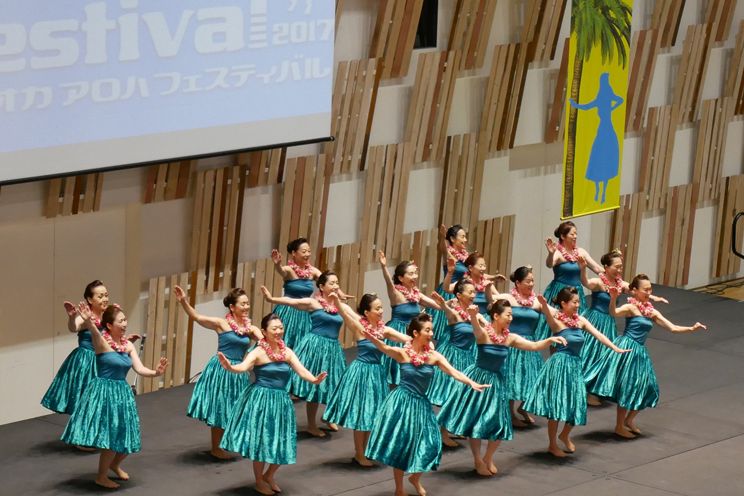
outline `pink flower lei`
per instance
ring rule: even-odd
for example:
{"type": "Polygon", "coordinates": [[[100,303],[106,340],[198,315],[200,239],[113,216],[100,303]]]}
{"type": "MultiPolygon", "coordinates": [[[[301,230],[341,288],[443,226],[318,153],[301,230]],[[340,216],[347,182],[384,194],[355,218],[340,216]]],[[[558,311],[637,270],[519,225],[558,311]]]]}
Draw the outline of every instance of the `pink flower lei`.
{"type": "Polygon", "coordinates": [[[258,344],[265,352],[269,359],[273,362],[277,362],[286,361],[286,346],[283,340],[279,339],[277,343],[279,350],[278,352],[274,352],[270,345],[265,338],[260,340],[259,340],[258,344]]]}
{"type": "Polygon", "coordinates": [[[480,281],[481,282],[476,282],[469,270],[467,271],[463,278],[469,279],[473,284],[477,292],[483,292],[485,291],[486,283],[485,279],[482,275],[480,281]]]}
{"type": "Polygon", "coordinates": [[[578,314],[573,314],[575,315],[570,316],[561,311],[559,311],[556,316],[556,319],[565,324],[567,328],[580,328],[580,319],[578,314]]]}
{"type": "Polygon", "coordinates": [[[448,248],[448,253],[456,259],[461,262],[465,261],[469,255],[468,251],[464,248],[458,249],[450,245],[448,248]]]}
{"type": "Polygon", "coordinates": [[[322,296],[319,294],[314,297],[320,304],[323,310],[328,313],[333,314],[338,314],[338,308],[330,303],[322,296]]]}
{"type": "Polygon", "coordinates": [[[579,258],[579,252],[577,247],[574,247],[571,251],[567,250],[563,244],[559,242],[557,245],[558,250],[567,262],[577,262],[579,258]]]}
{"type": "Polygon", "coordinates": [[[361,317],[360,322],[363,327],[364,327],[365,331],[377,339],[380,340],[384,339],[384,332],[385,324],[381,319],[374,327],[366,317],[361,317]]]}
{"type": "Polygon", "coordinates": [[[102,335],[104,339],[115,352],[122,353],[127,351],[128,340],[126,335],[122,335],[118,343],[115,342],[113,338],[108,331],[103,331],[102,335]]]}
{"type": "Polygon", "coordinates": [[[460,317],[463,321],[468,322],[470,321],[470,317],[467,311],[464,309],[462,307],[457,299],[449,300],[453,302],[454,302],[451,306],[452,309],[457,312],[460,317]]]}
{"type": "Polygon", "coordinates": [[[599,277],[602,282],[608,290],[614,288],[621,292],[623,288],[623,280],[620,276],[615,278],[614,284],[612,284],[608,277],[607,277],[605,273],[599,273],[599,277]]]}
{"type": "Polygon", "coordinates": [[[242,325],[238,324],[232,313],[233,312],[228,312],[225,316],[226,321],[230,327],[237,335],[241,336],[245,336],[250,334],[251,320],[246,315],[243,319],[242,325]]]}
{"type": "Polygon", "coordinates": [[[531,308],[534,304],[536,298],[536,294],[532,290],[529,296],[525,298],[521,294],[516,288],[512,288],[511,294],[519,305],[523,307],[527,307],[531,308]]]}
{"type": "Polygon", "coordinates": [[[641,315],[647,318],[651,318],[653,316],[655,309],[652,303],[648,301],[644,303],[630,296],[627,301],[631,304],[635,305],[638,309],[640,311],[641,315]]]}
{"type": "Polygon", "coordinates": [[[313,271],[314,267],[309,263],[302,267],[301,267],[292,260],[290,259],[288,262],[288,266],[293,270],[299,279],[313,279],[313,271]]]}
{"type": "Polygon", "coordinates": [[[489,324],[485,326],[485,331],[489,338],[492,343],[497,344],[501,344],[505,343],[511,331],[507,327],[501,334],[497,334],[492,324],[489,324]]]}
{"type": "Polygon", "coordinates": [[[415,286],[409,289],[402,285],[397,284],[393,286],[403,295],[407,301],[417,303],[421,300],[421,293],[418,287],[415,286]]]}
{"type": "Polygon", "coordinates": [[[427,350],[421,353],[416,352],[413,348],[411,342],[404,344],[404,349],[405,353],[409,356],[413,365],[417,367],[422,365],[426,363],[433,352],[435,347],[431,346],[427,350]]]}

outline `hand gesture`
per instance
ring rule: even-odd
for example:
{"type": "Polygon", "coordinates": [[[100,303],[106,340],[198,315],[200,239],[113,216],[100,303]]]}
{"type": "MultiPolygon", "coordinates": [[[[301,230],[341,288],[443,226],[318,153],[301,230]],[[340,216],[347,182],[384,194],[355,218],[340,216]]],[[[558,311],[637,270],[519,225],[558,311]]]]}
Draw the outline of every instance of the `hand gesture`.
{"type": "Polygon", "coordinates": [[[669,302],[666,298],[662,297],[656,297],[656,302],[667,304],[669,304],[669,302]]]}
{"type": "Polygon", "coordinates": [[[439,306],[446,304],[444,298],[440,294],[436,292],[432,292],[430,296],[439,306]]]}
{"type": "Polygon", "coordinates": [[[578,258],[578,263],[581,268],[586,268],[587,266],[587,262],[584,256],[582,255],[581,254],[578,258]]]}
{"type": "Polygon", "coordinates": [[[468,314],[472,317],[474,317],[479,314],[479,310],[478,306],[474,305],[469,305],[467,309],[468,314]]]}
{"type": "Polygon", "coordinates": [[[338,293],[334,291],[330,293],[329,294],[327,298],[331,303],[337,306],[339,306],[341,302],[338,293]]]}
{"type": "Polygon", "coordinates": [[[155,371],[156,372],[156,376],[162,376],[164,373],[166,369],[168,363],[168,359],[165,357],[161,357],[159,361],[158,365],[155,371]]]}
{"type": "Polygon", "coordinates": [[[67,314],[69,318],[74,318],[77,314],[78,313],[76,308],[74,304],[68,301],[64,301],[63,305],[67,314]]]}
{"type": "Polygon", "coordinates": [[[558,345],[567,346],[567,341],[564,337],[558,336],[552,336],[546,339],[550,340],[549,341],[555,345],[558,345]]]}
{"type": "Polygon", "coordinates": [[[555,243],[553,239],[551,238],[547,238],[545,242],[546,247],[549,253],[551,253],[551,254],[555,252],[557,248],[555,243]]]}
{"type": "Polygon", "coordinates": [[[141,339],[141,335],[134,333],[133,334],[129,334],[127,335],[127,339],[130,343],[134,343],[141,339]]]}
{"type": "Polygon", "coordinates": [[[271,303],[272,297],[273,299],[271,292],[265,286],[261,286],[260,289],[263,295],[265,301],[271,303]]]}
{"type": "Polygon", "coordinates": [[[499,280],[505,282],[508,280],[507,277],[500,273],[498,273],[492,278],[495,280],[499,280]]]}
{"type": "Polygon", "coordinates": [[[455,268],[456,264],[456,260],[453,256],[449,255],[447,259],[447,272],[450,273],[454,273],[455,268]]]}
{"type": "Polygon", "coordinates": [[[548,304],[547,300],[545,299],[544,295],[540,294],[538,294],[537,297],[538,302],[543,306],[547,306],[548,304]]]}
{"type": "Polygon", "coordinates": [[[324,381],[328,375],[327,372],[323,371],[315,377],[315,378],[312,382],[313,384],[318,385],[324,381]]]}
{"type": "Polygon", "coordinates": [[[184,302],[188,303],[188,297],[186,293],[180,286],[176,285],[174,287],[173,285],[173,290],[175,297],[178,302],[184,302]]]}
{"type": "Polygon", "coordinates": [[[233,370],[233,366],[226,356],[221,352],[218,352],[217,355],[219,361],[223,368],[227,370],[232,372],[233,370]]]}
{"type": "Polygon", "coordinates": [[[93,317],[92,311],[87,303],[82,300],[78,305],[76,310],[85,323],[89,323],[93,317]]]}
{"type": "Polygon", "coordinates": [[[346,294],[344,291],[339,288],[337,291],[338,295],[339,298],[344,301],[347,301],[356,297],[353,295],[346,294]]]}
{"type": "Polygon", "coordinates": [[[621,289],[613,286],[608,288],[610,293],[611,297],[617,298],[621,293],[621,289]]]}
{"type": "Polygon", "coordinates": [[[692,330],[695,331],[700,329],[707,330],[707,326],[699,322],[697,322],[692,326],[692,330]]]}
{"type": "Polygon", "coordinates": [[[623,353],[628,353],[632,351],[631,349],[618,349],[614,351],[616,351],[616,353],[625,354],[623,353]]]}
{"type": "Polygon", "coordinates": [[[480,384],[473,382],[470,385],[472,389],[473,389],[479,392],[483,392],[486,389],[491,387],[491,385],[489,384],[480,384]]]}
{"type": "Polygon", "coordinates": [[[385,266],[387,265],[387,260],[385,254],[382,250],[379,250],[378,253],[378,258],[380,265],[385,266]]]}
{"type": "Polygon", "coordinates": [[[272,249],[271,254],[271,258],[274,264],[276,265],[280,265],[282,261],[282,257],[280,253],[277,249],[272,249]]]}

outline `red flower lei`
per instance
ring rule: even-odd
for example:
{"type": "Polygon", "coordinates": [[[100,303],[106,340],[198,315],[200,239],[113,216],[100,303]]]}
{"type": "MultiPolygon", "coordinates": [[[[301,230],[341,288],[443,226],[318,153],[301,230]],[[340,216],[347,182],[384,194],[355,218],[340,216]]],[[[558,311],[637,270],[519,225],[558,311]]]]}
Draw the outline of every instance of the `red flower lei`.
{"type": "Polygon", "coordinates": [[[374,337],[379,340],[382,340],[384,337],[384,330],[385,326],[384,321],[380,320],[375,327],[369,322],[367,318],[361,316],[360,322],[364,328],[366,332],[374,337]]]}
{"type": "Polygon", "coordinates": [[[122,335],[118,344],[113,339],[113,338],[108,331],[103,331],[102,335],[104,339],[109,345],[113,350],[119,353],[126,352],[127,350],[128,339],[127,339],[126,335],[122,335]]]}
{"type": "Polygon", "coordinates": [[[605,273],[599,273],[599,277],[602,282],[607,288],[608,290],[614,288],[622,292],[623,279],[619,277],[615,278],[614,284],[612,284],[608,278],[605,273]]]}
{"type": "Polygon", "coordinates": [[[457,249],[453,246],[448,246],[448,253],[452,256],[457,260],[461,262],[465,261],[469,255],[468,251],[465,248],[457,249]]]}
{"type": "Polygon", "coordinates": [[[313,279],[313,271],[314,267],[309,263],[302,267],[301,267],[294,262],[294,260],[288,260],[288,266],[295,272],[296,276],[300,279],[313,279]]]}
{"type": "Polygon", "coordinates": [[[484,328],[487,334],[492,343],[497,344],[501,344],[505,343],[510,332],[508,328],[503,331],[501,335],[497,335],[496,331],[490,323],[484,328]]]}
{"type": "Polygon", "coordinates": [[[567,262],[577,262],[579,257],[579,252],[577,247],[575,247],[570,251],[565,248],[562,243],[558,243],[557,248],[563,257],[567,262]]]}
{"type": "Polygon", "coordinates": [[[467,311],[464,309],[462,307],[457,299],[452,299],[454,300],[449,300],[455,302],[451,307],[453,310],[457,312],[460,317],[463,321],[468,322],[470,321],[470,317],[467,311]]]}
{"type": "Polygon", "coordinates": [[[338,308],[334,305],[330,304],[324,297],[320,295],[316,295],[315,298],[320,304],[323,310],[328,313],[333,314],[337,314],[338,312],[338,308]]]}
{"type": "Polygon", "coordinates": [[[233,315],[232,312],[228,312],[225,316],[225,318],[230,327],[237,335],[242,336],[250,335],[251,320],[247,316],[243,318],[243,324],[242,326],[238,324],[233,315]]]}
{"type": "Polygon", "coordinates": [[[567,326],[567,328],[580,328],[580,319],[578,314],[574,314],[573,316],[569,316],[563,312],[559,311],[556,316],[557,320],[558,320],[567,326]]]}
{"type": "Polygon", "coordinates": [[[409,289],[402,285],[397,284],[393,286],[403,295],[407,301],[417,303],[421,300],[421,293],[418,287],[415,286],[409,289]]]}
{"type": "Polygon", "coordinates": [[[516,288],[512,288],[511,294],[519,305],[523,307],[532,307],[536,298],[536,294],[532,290],[530,295],[526,298],[523,297],[516,288]]]}
{"type": "Polygon", "coordinates": [[[433,344],[429,349],[421,353],[416,352],[413,348],[411,342],[404,344],[404,350],[410,358],[413,365],[417,367],[422,365],[426,363],[434,350],[433,344]]]}
{"type": "Polygon", "coordinates": [[[283,340],[279,339],[277,343],[279,350],[278,352],[274,352],[269,343],[264,339],[259,340],[258,344],[265,352],[268,357],[271,361],[276,362],[286,361],[286,346],[283,340]]]}
{"type": "Polygon", "coordinates": [[[476,282],[472,275],[468,270],[464,276],[464,278],[469,279],[473,284],[477,292],[484,292],[486,284],[485,285],[485,280],[482,275],[481,278],[480,282],[476,282]]]}
{"type": "Polygon", "coordinates": [[[640,311],[641,315],[647,318],[651,318],[653,315],[655,310],[653,304],[647,301],[646,303],[641,302],[634,298],[630,297],[627,301],[631,304],[635,305],[638,309],[640,311]]]}

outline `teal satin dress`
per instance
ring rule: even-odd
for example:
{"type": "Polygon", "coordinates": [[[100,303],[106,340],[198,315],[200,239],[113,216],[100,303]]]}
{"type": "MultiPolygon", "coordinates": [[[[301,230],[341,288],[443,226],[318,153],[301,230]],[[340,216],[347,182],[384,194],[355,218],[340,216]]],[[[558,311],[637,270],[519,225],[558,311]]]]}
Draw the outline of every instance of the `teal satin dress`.
{"type": "MultiPolygon", "coordinates": [[[[187,416],[205,422],[209,427],[225,428],[230,418],[231,413],[239,397],[249,384],[248,374],[236,374],[228,371],[222,367],[216,354],[209,360],[195,386],[187,410],[187,416]]],[[[218,333],[218,351],[223,353],[233,365],[242,362],[250,344],[250,336],[241,336],[233,331],[218,333]]]]}
{"type": "Polygon", "coordinates": [[[376,417],[388,391],[386,376],[380,360],[382,354],[367,338],[357,341],[357,358],[353,360],[344,373],[339,384],[333,393],[328,403],[323,416],[324,421],[337,424],[345,428],[360,431],[371,431],[376,417]]]}
{"type": "MultiPolygon", "coordinates": [[[[421,313],[421,307],[419,303],[409,301],[399,305],[392,306],[392,316],[390,321],[385,325],[403,334],[407,334],[407,329],[412,319],[421,313]]],[[[382,366],[387,372],[387,379],[389,384],[399,384],[399,367],[398,362],[384,354],[382,360],[382,366]]],[[[402,347],[403,343],[387,339],[386,338],[385,343],[391,346],[398,347],[402,347]]]]}
{"type": "Polygon", "coordinates": [[[511,415],[508,402],[508,389],[507,380],[501,371],[508,356],[509,348],[503,345],[491,344],[478,344],[476,362],[462,372],[477,384],[488,384],[492,386],[480,393],[469,386],[459,382],[452,388],[451,393],[438,415],[438,423],[453,434],[475,439],[484,439],[492,441],[512,439],[511,415]]]}
{"type": "Polygon", "coordinates": [[[295,350],[298,359],[314,376],[326,371],[329,376],[319,385],[315,385],[303,380],[296,374],[292,376],[290,383],[290,390],[292,394],[308,402],[327,404],[339,383],[346,368],[345,358],[339,340],[339,332],[344,320],[338,313],[329,313],[320,309],[310,312],[312,327],[309,333],[304,336],[295,350]]]}
{"type": "Polygon", "coordinates": [[[272,362],[254,367],[255,381],[242,392],[223,435],[220,447],[225,450],[238,453],[254,461],[283,465],[296,463],[296,420],[293,405],[286,390],[292,371],[290,364],[283,362],[272,362]]]}
{"type": "Polygon", "coordinates": [[[659,400],[659,388],[652,361],[645,346],[646,339],[654,324],[652,320],[642,316],[627,317],[624,334],[613,341],[616,346],[622,349],[631,349],[629,353],[616,353],[606,348],[601,357],[587,372],[587,388],[591,393],[617,403],[620,407],[630,410],[637,410],[656,407],[659,400]]]}
{"type": "Polygon", "coordinates": [[[417,367],[410,363],[401,363],[400,368],[400,385],[387,396],[377,416],[364,454],[368,458],[409,473],[418,473],[436,470],[440,462],[442,448],[440,431],[431,405],[425,393],[428,388],[434,372],[434,367],[426,364],[417,367]]]}
{"type": "MultiPolygon", "coordinates": [[[[447,331],[448,321],[446,315],[442,310],[427,308],[427,312],[432,316],[434,338],[439,345],[449,338],[447,331]]],[[[464,277],[467,272],[467,268],[463,262],[457,261],[455,265],[454,271],[452,276],[451,283],[454,284],[464,277]]],[[[441,283],[436,289],[437,293],[441,295],[446,300],[451,298],[452,294],[445,291],[441,283]]],[[[443,268],[443,278],[447,273],[446,264],[443,268]]]]}
{"type": "MultiPolygon", "coordinates": [[[[553,298],[565,287],[573,287],[577,289],[580,302],[579,314],[586,308],[586,302],[581,281],[581,275],[580,268],[577,262],[565,262],[553,267],[554,278],[547,286],[543,294],[547,301],[553,306],[557,308],[552,302],[553,298]]],[[[551,331],[545,319],[542,319],[535,333],[535,339],[540,340],[545,339],[551,335],[551,331]]]]}
{"type": "MultiPolygon", "coordinates": [[[[296,309],[292,307],[284,305],[277,305],[274,309],[274,313],[281,318],[285,330],[283,340],[288,347],[293,348],[297,346],[301,340],[312,328],[312,323],[308,312],[296,309]]],[[[283,286],[284,290],[284,296],[289,298],[298,299],[311,297],[315,290],[315,283],[313,279],[297,279],[285,281],[283,286]]]]}
{"type": "MultiPolygon", "coordinates": [[[[602,292],[592,292],[591,306],[584,311],[582,316],[586,319],[612,342],[617,336],[617,328],[615,318],[609,314],[610,293],[602,292]]],[[[603,355],[605,350],[610,351],[593,336],[587,335],[584,345],[581,350],[581,355],[583,368],[585,375],[603,355]]]]}
{"type": "Polygon", "coordinates": [[[537,415],[575,425],[585,425],[587,408],[585,387],[580,355],[580,351],[584,341],[583,330],[576,328],[565,328],[555,335],[566,338],[567,346],[560,345],[556,347],[556,352],[547,360],[522,408],[537,415]]]}
{"type": "MultiPolygon", "coordinates": [[[[509,348],[508,358],[504,366],[505,370],[504,375],[508,378],[509,400],[524,401],[534,385],[543,366],[543,359],[540,353],[513,348],[509,348]]],[[[513,319],[509,327],[511,332],[529,341],[535,341],[534,333],[542,317],[542,313],[530,307],[512,306],[513,319]]]]}
{"type": "Polygon", "coordinates": [[[84,330],[77,333],[78,346],[65,359],[41,401],[41,405],[48,409],[58,413],[72,414],[81,395],[92,379],[96,377],[96,359],[90,331],[84,330]]]}
{"type": "MultiPolygon", "coordinates": [[[[437,349],[457,371],[463,371],[475,362],[475,339],[472,324],[468,322],[459,322],[447,326],[451,337],[437,349]]],[[[432,404],[440,406],[448,399],[456,387],[457,381],[437,368],[434,373],[429,390],[427,394],[432,404]]]]}
{"type": "Polygon", "coordinates": [[[137,452],[141,450],[140,422],[132,389],[125,379],[132,365],[132,361],[128,353],[120,353],[112,351],[95,355],[98,376],[92,379],[79,399],[77,406],[70,418],[61,438],[66,443],[73,445],[106,449],[125,454],[137,452]]]}

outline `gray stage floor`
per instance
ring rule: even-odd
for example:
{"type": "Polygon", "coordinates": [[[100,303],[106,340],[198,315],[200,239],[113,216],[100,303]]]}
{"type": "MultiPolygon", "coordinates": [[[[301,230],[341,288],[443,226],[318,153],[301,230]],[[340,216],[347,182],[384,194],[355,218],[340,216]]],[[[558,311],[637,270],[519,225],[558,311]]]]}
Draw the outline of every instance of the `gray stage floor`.
{"type": "MultiPolygon", "coordinates": [[[[667,297],[672,305],[659,307],[672,321],[687,325],[699,320],[708,324],[710,331],[677,336],[655,327],[647,343],[658,375],[662,395],[660,407],[642,412],[637,420],[645,435],[634,440],[619,440],[613,435],[614,407],[590,408],[588,424],[574,431],[578,452],[559,461],[546,454],[546,421],[538,418],[538,427],[516,431],[514,440],[503,444],[495,457],[501,473],[486,480],[473,473],[468,448],[445,451],[439,471],[423,477],[430,495],[502,494],[507,495],[619,495],[648,496],[683,495],[744,495],[744,353],[741,303],[710,295],[659,287],[656,292],[667,297]]],[[[250,460],[216,463],[207,454],[209,435],[206,426],[183,415],[193,386],[183,387],[138,397],[143,433],[143,451],[129,458],[124,466],[133,477],[119,492],[128,494],[231,495],[254,495],[250,460]]],[[[78,452],[59,441],[67,416],[51,415],[0,427],[0,495],[105,493],[92,483],[98,455],[78,452]]],[[[388,496],[393,490],[392,471],[385,467],[367,470],[352,466],[352,434],[346,430],[321,441],[299,434],[297,465],[283,468],[277,475],[286,495],[388,496]]],[[[295,404],[300,428],[304,425],[304,404],[295,404]]]]}

